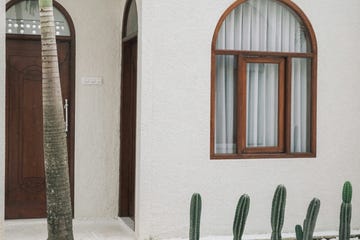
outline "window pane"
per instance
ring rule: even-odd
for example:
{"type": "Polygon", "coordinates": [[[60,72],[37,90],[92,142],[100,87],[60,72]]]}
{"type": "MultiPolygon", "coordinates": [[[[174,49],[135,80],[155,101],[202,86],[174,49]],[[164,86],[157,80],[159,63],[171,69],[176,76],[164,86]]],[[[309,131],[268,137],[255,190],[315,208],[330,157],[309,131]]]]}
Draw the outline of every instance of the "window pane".
{"type": "Polygon", "coordinates": [[[291,105],[291,152],[310,152],[310,144],[311,106],[311,60],[303,58],[294,58],[292,62],[292,87],[291,94],[292,98],[291,105]]]}
{"type": "Polygon", "coordinates": [[[246,134],[246,147],[273,147],[278,146],[278,95],[279,69],[278,64],[260,63],[247,63],[247,72],[246,83],[247,87],[246,112],[247,119],[246,134]]]}
{"type": "Polygon", "coordinates": [[[237,149],[236,132],[237,127],[236,118],[236,97],[237,75],[237,60],[235,56],[230,56],[220,55],[216,57],[216,82],[215,105],[215,153],[224,153],[228,154],[232,153],[236,153],[237,149]]]}
{"type": "MultiPolygon", "coordinates": [[[[6,15],[6,32],[13,34],[24,34],[39,35],[41,34],[40,27],[40,21],[38,5],[38,0],[32,0],[27,3],[26,1],[22,1],[16,4],[7,10],[6,15]]],[[[61,36],[70,36],[70,29],[65,17],[63,15],[57,8],[54,8],[54,14],[56,35],[61,36]]]]}
{"type": "Polygon", "coordinates": [[[217,45],[216,49],[234,50],[257,51],[295,52],[307,52],[311,51],[309,44],[307,31],[299,17],[293,11],[283,4],[278,1],[272,0],[248,0],[233,10],[225,19],[218,34],[217,45]]]}

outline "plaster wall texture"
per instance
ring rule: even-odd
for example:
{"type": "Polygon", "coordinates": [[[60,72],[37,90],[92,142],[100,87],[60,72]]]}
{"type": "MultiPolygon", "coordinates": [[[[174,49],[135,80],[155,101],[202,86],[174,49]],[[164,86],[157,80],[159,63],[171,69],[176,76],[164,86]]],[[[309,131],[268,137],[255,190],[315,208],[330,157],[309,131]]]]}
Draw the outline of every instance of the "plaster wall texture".
{"type": "MultiPolygon", "coordinates": [[[[5,184],[3,180],[4,179],[5,161],[5,137],[0,137],[0,240],[3,240],[4,227],[4,186],[5,184]]],[[[0,0],[0,55],[2,59],[0,62],[0,79],[6,79],[5,78],[5,61],[3,60],[5,55],[5,0],[0,0]]],[[[5,135],[5,101],[0,101],[0,136],[6,136],[5,135]]],[[[5,99],[5,80],[0,80],[0,99],[5,99]]]]}
{"type": "Polygon", "coordinates": [[[141,117],[142,111],[142,96],[147,92],[143,92],[142,81],[141,82],[142,76],[142,50],[143,46],[142,35],[142,30],[143,26],[142,21],[142,0],[136,0],[136,2],[138,13],[138,48],[137,65],[138,69],[137,74],[137,104],[136,131],[136,160],[135,193],[135,234],[138,239],[140,238],[140,231],[142,227],[140,219],[144,218],[143,217],[142,212],[140,208],[140,199],[142,199],[142,195],[143,185],[146,184],[143,180],[142,175],[146,175],[146,173],[142,171],[142,163],[141,165],[142,154],[141,150],[143,129],[147,126],[145,122],[143,122],[141,117]]]}
{"type": "MultiPolygon", "coordinates": [[[[209,159],[210,146],[210,66],[211,42],[218,19],[234,0],[185,0],[181,1],[170,0],[166,1],[142,1],[141,58],[141,91],[140,104],[141,132],[138,176],[140,192],[138,209],[140,209],[139,230],[139,239],[178,237],[186,237],[188,233],[189,219],[189,203],[192,192],[201,192],[203,199],[203,206],[201,235],[231,235],[233,217],[238,198],[243,193],[248,193],[252,199],[245,234],[267,233],[271,231],[270,222],[271,200],[277,184],[285,184],[288,190],[288,195],[284,227],[284,232],[293,232],[295,224],[302,223],[306,213],[307,205],[313,197],[319,197],[322,202],[316,231],[337,230],[342,185],[345,180],[353,181],[354,192],[353,203],[354,208],[360,205],[360,179],[359,142],[360,126],[358,122],[360,115],[360,82],[357,77],[360,73],[360,46],[358,42],[360,35],[360,0],[349,0],[345,3],[334,0],[294,0],[309,18],[316,32],[319,50],[318,69],[318,87],[317,158],[301,159],[278,159],[232,160],[221,161],[209,159]]],[[[353,214],[352,226],[356,229],[360,228],[360,214],[353,214]]]]}
{"type": "MultiPolygon", "coordinates": [[[[70,0],[59,0],[58,2],[68,11],[75,25],[76,37],[76,82],[75,139],[75,218],[79,219],[86,218],[113,218],[117,216],[118,208],[119,162],[120,81],[121,45],[121,37],[122,17],[125,1],[111,0],[102,1],[70,0]],[[103,77],[103,85],[83,85],[81,81],[82,77],[103,77]]],[[[3,153],[3,138],[0,138],[0,153],[3,153]]],[[[3,119],[1,119],[0,135],[3,136],[3,119]]],[[[1,85],[0,98],[3,99],[3,86],[1,85]]],[[[0,116],[4,116],[3,109],[1,108],[0,116]]],[[[3,69],[1,64],[0,72],[4,73],[3,69]]],[[[1,9],[1,17],[5,10],[1,9]]],[[[3,41],[3,33],[0,40],[3,41]]],[[[1,168],[0,176],[3,168],[1,168]]]]}
{"type": "Polygon", "coordinates": [[[75,152],[75,218],[84,218],[116,217],[118,209],[119,162],[120,88],[120,69],[122,13],[125,1],[112,0],[100,1],[82,1],[61,0],[60,2],[68,11],[74,22],[76,34],[76,111],[75,152]],[[81,78],[88,76],[98,76],[103,78],[103,85],[85,85],[81,84],[81,78]]]}

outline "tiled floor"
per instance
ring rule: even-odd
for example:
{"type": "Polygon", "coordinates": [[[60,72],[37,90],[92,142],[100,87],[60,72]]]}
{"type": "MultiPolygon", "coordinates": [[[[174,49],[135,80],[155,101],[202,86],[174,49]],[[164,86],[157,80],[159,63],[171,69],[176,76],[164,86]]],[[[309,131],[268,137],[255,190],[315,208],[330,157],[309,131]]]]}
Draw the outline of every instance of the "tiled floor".
{"type": "MultiPolygon", "coordinates": [[[[135,235],[133,231],[121,220],[114,219],[113,220],[74,220],[74,236],[75,240],[136,240],[135,235]]],[[[47,228],[45,219],[41,219],[39,220],[9,220],[5,221],[5,240],[47,240],[47,228]]]]}

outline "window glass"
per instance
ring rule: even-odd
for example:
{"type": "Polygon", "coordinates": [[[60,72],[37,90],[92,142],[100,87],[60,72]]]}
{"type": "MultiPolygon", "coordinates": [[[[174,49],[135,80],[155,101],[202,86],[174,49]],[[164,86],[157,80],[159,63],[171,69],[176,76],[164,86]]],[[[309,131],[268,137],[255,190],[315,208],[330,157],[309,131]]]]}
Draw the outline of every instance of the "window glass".
{"type": "Polygon", "coordinates": [[[131,1],[133,2],[131,2],[127,18],[126,32],[126,36],[130,36],[137,33],[138,29],[138,18],[137,13],[136,4],[134,0],[131,1]]]}
{"type": "Polygon", "coordinates": [[[292,98],[291,105],[291,152],[310,152],[310,140],[311,112],[311,60],[304,58],[294,58],[292,62],[292,84],[291,94],[292,98]]]}
{"type": "Polygon", "coordinates": [[[216,58],[216,90],[215,125],[215,153],[236,153],[237,149],[236,132],[237,127],[236,114],[236,110],[237,106],[236,101],[237,71],[238,65],[236,56],[226,55],[218,55],[216,58]]]}
{"type": "MultiPolygon", "coordinates": [[[[40,25],[40,20],[38,8],[38,0],[31,0],[30,2],[22,1],[14,5],[7,10],[6,15],[6,32],[12,34],[22,34],[39,35],[41,34],[40,25]],[[29,6],[34,4],[35,8],[29,6]]],[[[54,7],[54,14],[56,35],[61,36],[70,36],[70,29],[65,17],[58,9],[54,7]]]]}
{"type": "Polygon", "coordinates": [[[247,63],[246,80],[246,84],[247,88],[246,93],[246,114],[247,118],[246,131],[246,148],[257,147],[274,147],[278,145],[278,89],[279,69],[278,64],[262,63],[247,63]]]}
{"type": "Polygon", "coordinates": [[[308,34],[302,22],[293,11],[286,6],[274,0],[248,0],[237,7],[227,16],[220,29],[218,36],[216,47],[217,49],[230,50],[259,51],[294,52],[307,52],[311,51],[308,39],[308,34]]]}

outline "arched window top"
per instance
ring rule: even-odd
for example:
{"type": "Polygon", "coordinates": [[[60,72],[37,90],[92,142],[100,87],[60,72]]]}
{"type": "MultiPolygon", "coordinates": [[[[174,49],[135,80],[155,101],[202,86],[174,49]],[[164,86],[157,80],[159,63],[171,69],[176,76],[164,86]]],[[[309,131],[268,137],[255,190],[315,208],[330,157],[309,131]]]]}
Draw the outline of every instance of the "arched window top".
{"type": "MultiPolygon", "coordinates": [[[[6,32],[10,34],[19,34],[40,35],[40,18],[38,8],[38,0],[31,0],[31,2],[27,2],[24,0],[18,2],[10,7],[6,12],[6,32]]],[[[71,34],[69,24],[66,18],[60,10],[54,6],[54,12],[56,35],[59,36],[70,36],[71,34]]]]}
{"type": "Polygon", "coordinates": [[[294,4],[287,0],[239,0],[226,11],[219,22],[216,33],[217,33],[215,46],[216,50],[260,51],[273,52],[283,52],[310,53],[315,51],[316,47],[313,43],[312,35],[312,29],[310,24],[303,13],[294,4]]]}
{"type": "Polygon", "coordinates": [[[123,33],[123,37],[131,37],[137,35],[138,29],[138,19],[137,8],[135,0],[129,0],[127,4],[125,10],[124,20],[125,25],[124,23],[125,28],[123,33]]]}

